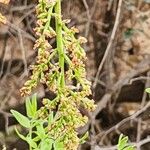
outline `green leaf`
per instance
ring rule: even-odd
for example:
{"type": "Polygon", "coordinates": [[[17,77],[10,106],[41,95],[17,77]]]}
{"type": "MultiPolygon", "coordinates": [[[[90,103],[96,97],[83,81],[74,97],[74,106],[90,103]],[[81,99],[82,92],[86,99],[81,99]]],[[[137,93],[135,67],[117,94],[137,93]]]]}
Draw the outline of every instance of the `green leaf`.
{"type": "Polygon", "coordinates": [[[119,138],[118,148],[119,150],[123,150],[126,146],[128,141],[128,137],[123,137],[123,134],[121,134],[119,138]]]}
{"type": "Polygon", "coordinates": [[[122,133],[119,138],[118,145],[117,144],[118,150],[136,150],[133,148],[135,147],[128,144],[128,137],[126,136],[124,137],[122,133]]]}
{"type": "Polygon", "coordinates": [[[44,127],[43,129],[43,124],[42,123],[36,126],[37,130],[36,134],[41,138],[39,139],[42,139],[46,137],[44,127]]]}
{"type": "Polygon", "coordinates": [[[37,110],[37,100],[36,96],[37,98],[36,94],[34,94],[31,99],[31,101],[29,97],[26,98],[26,106],[27,116],[31,118],[34,118],[36,114],[37,110]]]}
{"type": "MultiPolygon", "coordinates": [[[[52,139],[45,139],[41,141],[41,147],[40,145],[41,149],[42,150],[51,150],[52,148],[52,146],[54,142],[52,139]]],[[[58,150],[58,149],[57,148],[57,150],[58,150]]]]}
{"type": "Polygon", "coordinates": [[[30,138],[32,137],[27,137],[26,139],[28,140],[26,140],[31,147],[36,148],[37,148],[37,146],[36,142],[32,141],[34,140],[30,138]]]}
{"type": "Polygon", "coordinates": [[[87,138],[88,138],[89,134],[87,131],[81,138],[80,140],[80,144],[81,144],[85,143],[87,138]]]}
{"type": "Polygon", "coordinates": [[[134,146],[127,146],[127,147],[122,150],[135,150],[134,146]]]}
{"type": "Polygon", "coordinates": [[[54,150],[64,150],[64,146],[62,142],[55,141],[54,146],[54,150]]]}
{"type": "Polygon", "coordinates": [[[27,141],[28,144],[32,147],[36,149],[37,147],[37,145],[35,141],[34,140],[34,139],[29,138],[31,137],[26,137],[19,133],[19,132],[15,126],[15,130],[17,134],[22,140],[27,141]]]}
{"type": "Polygon", "coordinates": [[[133,35],[135,31],[134,29],[130,28],[128,28],[124,33],[124,38],[126,39],[130,39],[133,35]]]}
{"type": "Polygon", "coordinates": [[[35,148],[34,150],[41,150],[39,148],[35,148]]]}
{"type": "Polygon", "coordinates": [[[32,106],[34,114],[36,113],[37,109],[37,94],[34,94],[32,97],[32,106]]]}
{"type": "Polygon", "coordinates": [[[48,117],[48,124],[51,124],[53,122],[54,118],[54,113],[52,111],[48,117]]]}
{"type": "Polygon", "coordinates": [[[36,148],[37,148],[37,145],[34,141],[34,140],[29,137],[26,137],[19,133],[19,132],[15,126],[15,130],[17,134],[20,138],[28,143],[31,147],[36,148]]]}
{"type": "Polygon", "coordinates": [[[37,135],[34,139],[33,137],[33,141],[36,142],[40,141],[40,137],[37,135]]]}
{"type": "Polygon", "coordinates": [[[22,140],[27,141],[26,138],[26,137],[19,133],[19,132],[15,126],[15,130],[17,134],[22,140]]]}
{"type": "Polygon", "coordinates": [[[47,12],[46,14],[45,12],[40,14],[36,17],[39,18],[43,18],[47,16],[47,12]]]}
{"type": "Polygon", "coordinates": [[[148,93],[150,93],[150,88],[147,88],[145,91],[148,93]]]}
{"type": "Polygon", "coordinates": [[[32,118],[33,114],[32,109],[32,105],[29,97],[27,97],[26,100],[25,104],[26,106],[26,112],[28,117],[32,118]]]}
{"type": "Polygon", "coordinates": [[[13,115],[19,123],[19,124],[23,126],[23,127],[30,128],[30,120],[26,117],[18,112],[14,110],[10,110],[13,115]]]}

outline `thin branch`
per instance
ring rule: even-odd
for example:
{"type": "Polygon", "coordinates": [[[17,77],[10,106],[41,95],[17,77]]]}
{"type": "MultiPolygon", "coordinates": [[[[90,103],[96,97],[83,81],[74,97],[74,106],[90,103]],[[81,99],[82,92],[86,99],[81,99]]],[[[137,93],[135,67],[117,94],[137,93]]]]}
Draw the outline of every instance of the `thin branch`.
{"type": "Polygon", "coordinates": [[[101,110],[106,107],[106,106],[108,102],[109,101],[111,100],[111,96],[115,93],[125,85],[128,84],[131,79],[136,76],[142,73],[150,70],[150,63],[149,58],[148,58],[144,60],[138,64],[137,65],[137,66],[126,75],[125,78],[121,79],[117,82],[115,84],[111,89],[111,91],[108,91],[97,104],[97,106],[96,110],[92,113],[91,117],[94,119],[101,110]]]}
{"type": "MultiPolygon", "coordinates": [[[[101,139],[102,142],[106,136],[107,135],[113,131],[117,129],[121,126],[125,124],[127,122],[136,118],[144,112],[150,107],[150,102],[148,102],[143,108],[139,110],[135,113],[132,115],[122,120],[121,122],[117,123],[117,124],[106,131],[105,132],[101,139]]],[[[101,133],[99,134],[94,138],[97,138],[101,135],[103,134],[101,133]]]]}
{"type": "Polygon", "coordinates": [[[150,82],[150,77],[144,76],[139,76],[141,77],[134,78],[130,80],[129,84],[131,84],[136,81],[143,80],[149,80],[150,82]]]}
{"type": "Polygon", "coordinates": [[[119,0],[118,6],[117,13],[114,26],[112,32],[110,39],[110,40],[107,47],[104,55],[102,60],[100,64],[96,75],[95,80],[93,84],[93,88],[94,90],[97,84],[97,81],[99,77],[99,75],[104,64],[108,54],[111,49],[113,42],[116,34],[117,28],[118,30],[119,21],[121,13],[121,9],[122,3],[123,0],[119,0]]]}
{"type": "Polygon", "coordinates": [[[28,66],[27,65],[26,54],[23,42],[23,38],[21,33],[19,29],[18,34],[18,35],[20,46],[22,53],[22,58],[24,65],[24,71],[25,75],[28,75],[28,68],[27,70],[28,66]]]}

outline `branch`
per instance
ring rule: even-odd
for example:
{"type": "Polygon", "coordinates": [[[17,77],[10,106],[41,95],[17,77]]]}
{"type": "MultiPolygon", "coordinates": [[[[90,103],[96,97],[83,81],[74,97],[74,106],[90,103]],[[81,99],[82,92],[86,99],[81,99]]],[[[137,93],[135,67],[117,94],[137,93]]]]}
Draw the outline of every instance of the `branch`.
{"type": "Polygon", "coordinates": [[[93,89],[95,89],[97,84],[97,81],[99,77],[99,75],[104,64],[108,54],[111,49],[113,41],[114,41],[115,35],[118,28],[119,22],[121,11],[122,1],[124,0],[119,0],[118,6],[117,13],[114,26],[112,32],[110,39],[110,40],[107,47],[104,55],[102,60],[100,64],[96,75],[95,80],[93,84],[93,89]]]}

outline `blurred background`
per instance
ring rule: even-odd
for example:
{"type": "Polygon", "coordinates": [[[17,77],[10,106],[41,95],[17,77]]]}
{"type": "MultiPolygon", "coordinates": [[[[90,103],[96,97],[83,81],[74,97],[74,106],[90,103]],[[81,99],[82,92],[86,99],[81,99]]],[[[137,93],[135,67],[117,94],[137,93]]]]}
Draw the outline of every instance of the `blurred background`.
{"type": "MultiPolygon", "coordinates": [[[[111,150],[116,149],[115,145],[117,144],[118,138],[121,133],[127,135],[132,143],[136,145],[138,150],[150,150],[150,107],[149,96],[145,91],[146,87],[150,87],[150,0],[67,0],[63,0],[62,4],[63,18],[66,19],[71,19],[69,26],[76,26],[80,31],[80,35],[85,37],[88,39],[88,43],[84,45],[85,50],[88,58],[86,63],[87,77],[92,83],[93,98],[99,107],[90,115],[88,124],[79,130],[79,134],[83,134],[88,130],[90,134],[87,142],[78,148],[81,150],[111,150]]],[[[7,25],[0,24],[0,148],[1,150],[4,144],[8,150],[28,150],[27,145],[17,137],[13,126],[18,125],[16,121],[10,114],[10,109],[14,108],[25,115],[24,100],[25,99],[21,98],[19,90],[30,75],[30,70],[29,66],[34,63],[38,52],[33,50],[34,42],[36,38],[35,33],[33,29],[36,25],[36,21],[35,8],[37,4],[37,0],[11,0],[7,6],[0,3],[0,12],[5,15],[8,21],[7,25]]],[[[52,94],[43,86],[39,84],[38,88],[33,92],[37,92],[39,101],[44,97],[51,97],[52,94]]]]}

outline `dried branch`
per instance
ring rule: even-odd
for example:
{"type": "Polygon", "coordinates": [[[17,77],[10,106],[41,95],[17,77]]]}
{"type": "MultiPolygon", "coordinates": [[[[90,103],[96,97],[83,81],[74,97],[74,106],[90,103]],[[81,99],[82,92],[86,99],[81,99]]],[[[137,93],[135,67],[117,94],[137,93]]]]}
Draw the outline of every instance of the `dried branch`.
{"type": "Polygon", "coordinates": [[[122,1],[124,0],[119,0],[118,5],[117,13],[114,26],[112,32],[110,39],[110,40],[106,49],[105,53],[101,62],[99,66],[98,70],[96,74],[95,80],[93,84],[93,89],[95,89],[97,84],[97,81],[99,77],[99,75],[104,64],[108,54],[111,49],[112,45],[113,42],[118,28],[120,16],[121,15],[121,11],[122,1]]]}

